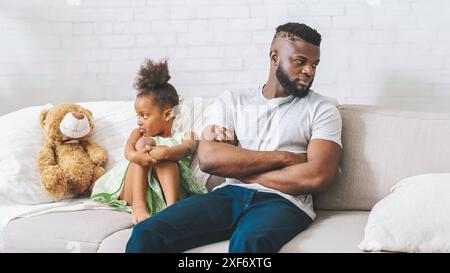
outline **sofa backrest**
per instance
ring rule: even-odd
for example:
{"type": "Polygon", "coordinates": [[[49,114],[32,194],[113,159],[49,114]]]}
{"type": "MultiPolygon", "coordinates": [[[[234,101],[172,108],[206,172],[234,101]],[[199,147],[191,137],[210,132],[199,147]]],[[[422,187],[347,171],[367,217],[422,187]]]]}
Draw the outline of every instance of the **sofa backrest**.
{"type": "Polygon", "coordinates": [[[343,153],[340,166],[340,170],[332,184],[323,192],[314,196],[315,209],[344,210],[370,210],[380,200],[390,193],[390,188],[403,178],[425,173],[450,172],[450,114],[442,113],[423,113],[395,110],[372,106],[354,105],[341,105],[339,108],[343,122],[342,138],[343,146],[343,153]]]}

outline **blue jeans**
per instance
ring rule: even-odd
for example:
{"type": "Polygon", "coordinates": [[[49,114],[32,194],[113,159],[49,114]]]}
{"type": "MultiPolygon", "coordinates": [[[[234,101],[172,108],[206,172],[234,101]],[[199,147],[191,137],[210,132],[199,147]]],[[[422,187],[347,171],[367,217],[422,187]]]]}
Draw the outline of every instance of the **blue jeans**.
{"type": "Polygon", "coordinates": [[[276,252],[294,237],[309,226],[312,221],[308,215],[291,202],[276,194],[260,192],[237,186],[229,185],[206,194],[192,196],[177,202],[171,206],[135,226],[126,247],[126,252],[182,252],[189,249],[212,243],[229,239],[229,253],[269,253],[276,252]]]}

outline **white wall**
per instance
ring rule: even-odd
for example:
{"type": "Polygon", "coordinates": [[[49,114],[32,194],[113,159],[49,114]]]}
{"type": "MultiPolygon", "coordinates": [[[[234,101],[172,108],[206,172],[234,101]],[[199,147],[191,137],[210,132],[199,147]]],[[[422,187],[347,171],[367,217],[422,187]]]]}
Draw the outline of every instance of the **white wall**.
{"type": "Polygon", "coordinates": [[[323,35],[322,56],[314,87],[317,92],[337,98],[340,103],[359,103],[385,105],[399,108],[430,111],[450,111],[450,5],[450,1],[426,0],[308,0],[124,0],[0,0],[0,115],[26,106],[50,102],[135,99],[132,83],[139,66],[145,57],[155,58],[168,57],[174,85],[184,97],[203,96],[215,96],[225,89],[253,86],[265,82],[268,72],[268,48],[276,26],[289,21],[304,22],[316,28],[323,35]]]}

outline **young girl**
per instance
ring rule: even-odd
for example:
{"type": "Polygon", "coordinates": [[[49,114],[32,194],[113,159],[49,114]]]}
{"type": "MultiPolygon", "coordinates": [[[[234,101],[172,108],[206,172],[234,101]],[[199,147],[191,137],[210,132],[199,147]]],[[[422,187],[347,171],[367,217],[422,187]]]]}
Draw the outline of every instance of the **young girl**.
{"type": "Polygon", "coordinates": [[[134,84],[138,92],[134,106],[138,118],[137,123],[138,127],[132,131],[125,148],[125,158],[129,161],[116,167],[96,181],[91,198],[100,202],[105,202],[132,212],[133,223],[137,224],[180,199],[192,194],[206,193],[206,187],[193,179],[189,166],[192,154],[196,151],[198,143],[193,132],[172,135],[173,113],[173,108],[179,104],[179,97],[174,87],[168,82],[170,78],[168,71],[167,61],[156,63],[147,59],[141,67],[134,84]]]}

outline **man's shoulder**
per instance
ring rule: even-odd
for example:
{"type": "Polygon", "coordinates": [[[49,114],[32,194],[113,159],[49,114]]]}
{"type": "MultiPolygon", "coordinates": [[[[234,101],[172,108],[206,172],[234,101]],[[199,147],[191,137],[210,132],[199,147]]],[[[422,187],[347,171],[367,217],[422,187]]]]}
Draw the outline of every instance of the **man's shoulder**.
{"type": "Polygon", "coordinates": [[[334,97],[325,96],[319,93],[312,90],[311,90],[306,98],[307,98],[310,103],[322,103],[331,104],[338,107],[339,103],[334,97]]]}
{"type": "Polygon", "coordinates": [[[331,97],[325,96],[314,92],[308,96],[310,101],[309,105],[308,110],[312,119],[313,120],[317,118],[325,118],[323,117],[331,118],[335,118],[340,119],[340,113],[338,108],[339,104],[337,100],[331,97]]]}

